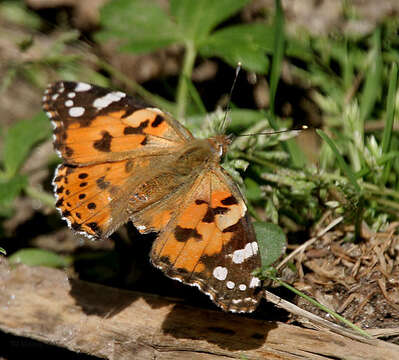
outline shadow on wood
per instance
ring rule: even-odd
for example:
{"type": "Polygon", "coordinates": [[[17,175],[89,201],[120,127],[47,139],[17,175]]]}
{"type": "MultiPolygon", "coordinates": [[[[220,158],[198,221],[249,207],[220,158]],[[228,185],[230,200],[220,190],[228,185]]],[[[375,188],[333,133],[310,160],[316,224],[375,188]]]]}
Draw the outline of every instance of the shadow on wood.
{"type": "Polygon", "coordinates": [[[41,267],[33,268],[21,265],[11,269],[4,258],[0,257],[0,329],[6,332],[60,346],[71,350],[109,359],[225,359],[226,357],[256,359],[341,359],[399,359],[399,346],[377,340],[360,341],[326,331],[306,329],[277,322],[261,321],[237,315],[191,307],[169,299],[117,289],[78,280],[69,280],[64,271],[41,267]]]}

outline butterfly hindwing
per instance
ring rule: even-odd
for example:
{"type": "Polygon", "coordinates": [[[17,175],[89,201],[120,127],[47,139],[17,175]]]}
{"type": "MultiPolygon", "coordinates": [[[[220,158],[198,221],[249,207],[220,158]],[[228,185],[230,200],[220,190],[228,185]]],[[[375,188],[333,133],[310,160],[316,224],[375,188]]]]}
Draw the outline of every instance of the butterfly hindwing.
{"type": "Polygon", "coordinates": [[[250,273],[261,265],[254,231],[248,217],[245,204],[239,191],[229,177],[220,168],[203,174],[200,178],[195,181],[184,201],[178,205],[172,218],[160,234],[153,246],[151,257],[153,263],[164,271],[167,275],[184,283],[196,286],[209,295],[214,302],[225,310],[241,312],[254,311],[260,299],[259,287],[260,281],[250,273]]]}
{"type": "Polygon", "coordinates": [[[61,81],[50,85],[47,89],[43,98],[43,107],[52,121],[54,128],[54,146],[59,155],[71,165],[86,165],[108,161],[118,161],[145,154],[158,154],[180,145],[193,137],[191,133],[165,113],[155,108],[151,108],[120,91],[114,91],[86,83],[61,81]]]}

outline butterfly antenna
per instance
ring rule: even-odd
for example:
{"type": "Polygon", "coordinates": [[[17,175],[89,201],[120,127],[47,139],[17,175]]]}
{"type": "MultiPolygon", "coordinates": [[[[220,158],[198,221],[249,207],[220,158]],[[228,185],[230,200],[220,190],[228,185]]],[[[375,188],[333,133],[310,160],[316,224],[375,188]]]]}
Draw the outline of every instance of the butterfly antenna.
{"type": "Polygon", "coordinates": [[[238,61],[237,65],[234,80],[229,93],[227,105],[223,120],[222,121],[219,126],[219,130],[218,133],[220,134],[224,134],[226,129],[228,125],[227,120],[228,122],[228,114],[230,113],[231,109],[231,102],[232,94],[234,90],[239,73],[241,69],[242,63],[238,61]]]}
{"type": "Polygon", "coordinates": [[[236,137],[247,136],[266,135],[272,135],[289,132],[298,132],[311,129],[306,125],[302,125],[300,128],[294,129],[277,130],[277,131],[264,132],[245,134],[240,134],[236,135],[236,137]]]}

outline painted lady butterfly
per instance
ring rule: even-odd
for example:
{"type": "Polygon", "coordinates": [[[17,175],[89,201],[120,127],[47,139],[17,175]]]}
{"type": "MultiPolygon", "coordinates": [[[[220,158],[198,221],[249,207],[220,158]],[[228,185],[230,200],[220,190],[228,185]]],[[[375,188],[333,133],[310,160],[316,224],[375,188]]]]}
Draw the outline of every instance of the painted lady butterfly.
{"type": "Polygon", "coordinates": [[[140,233],[159,232],[151,250],[151,262],[168,276],[189,285],[196,286],[225,311],[248,312],[255,310],[261,297],[259,279],[250,273],[261,265],[255,236],[242,195],[233,181],[220,165],[220,160],[230,143],[229,136],[220,135],[207,139],[197,139],[181,124],[159,109],[148,107],[122,92],[114,91],[85,83],[60,81],[49,86],[43,98],[43,107],[54,125],[54,147],[63,161],[56,171],[53,183],[57,200],[56,207],[72,229],[91,238],[104,238],[109,236],[122,224],[131,220],[140,233]]]}

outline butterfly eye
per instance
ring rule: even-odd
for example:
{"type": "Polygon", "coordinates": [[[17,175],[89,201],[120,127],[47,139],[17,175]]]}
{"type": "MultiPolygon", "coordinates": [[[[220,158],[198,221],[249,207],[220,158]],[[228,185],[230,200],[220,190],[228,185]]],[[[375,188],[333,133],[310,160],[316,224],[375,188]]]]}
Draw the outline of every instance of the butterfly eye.
{"type": "Polygon", "coordinates": [[[224,152],[224,148],[223,144],[220,144],[218,150],[218,154],[221,158],[222,157],[224,152]]]}

